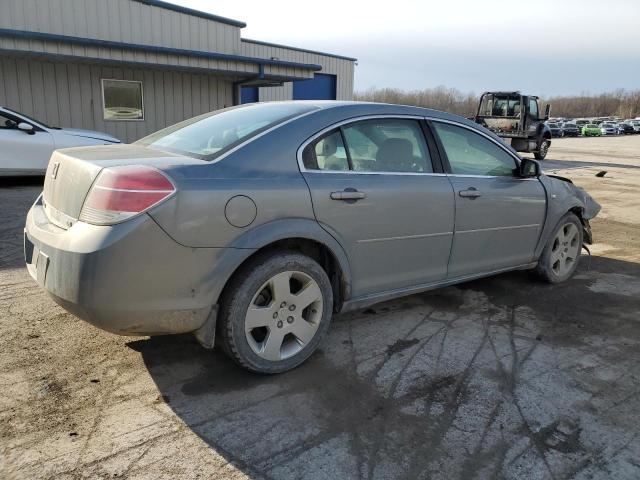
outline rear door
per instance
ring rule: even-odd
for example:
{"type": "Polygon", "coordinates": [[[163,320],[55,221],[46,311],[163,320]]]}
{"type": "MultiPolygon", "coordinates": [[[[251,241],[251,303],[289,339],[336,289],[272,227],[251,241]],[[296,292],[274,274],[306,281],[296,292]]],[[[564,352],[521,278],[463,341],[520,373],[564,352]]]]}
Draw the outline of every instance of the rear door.
{"type": "Polygon", "coordinates": [[[451,185],[439,164],[431,155],[421,120],[416,118],[377,118],[350,121],[322,132],[304,146],[300,160],[302,173],[310,188],[315,215],[320,224],[342,244],[349,256],[353,280],[352,293],[356,297],[437,281],[446,278],[453,231],[454,215],[454,200],[451,185]]]}
{"type": "Polygon", "coordinates": [[[434,120],[432,124],[437,135],[444,163],[454,190],[456,209],[455,230],[449,267],[449,278],[491,272],[532,262],[535,250],[546,215],[546,194],[539,179],[521,178],[516,175],[517,162],[515,157],[498,142],[467,126],[434,120]]]}
{"type": "Polygon", "coordinates": [[[51,134],[35,126],[31,134],[21,130],[16,127],[23,120],[7,113],[0,111],[0,173],[9,174],[44,173],[51,155],[54,149],[54,142],[51,134]]]}

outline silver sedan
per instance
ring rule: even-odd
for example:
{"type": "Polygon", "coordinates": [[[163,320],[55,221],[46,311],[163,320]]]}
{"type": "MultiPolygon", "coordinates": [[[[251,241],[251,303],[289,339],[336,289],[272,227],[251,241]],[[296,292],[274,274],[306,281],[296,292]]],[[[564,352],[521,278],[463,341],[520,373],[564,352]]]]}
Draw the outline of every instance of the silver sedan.
{"type": "Polygon", "coordinates": [[[240,365],[255,372],[277,373],[296,367],[311,355],[327,330],[333,313],[357,309],[384,300],[517,269],[533,269],[551,284],[570,279],[578,264],[583,244],[592,242],[589,221],[601,208],[590,196],[566,179],[542,174],[538,162],[523,158],[486,129],[461,117],[421,108],[353,102],[283,102],[258,104],[220,110],[182,122],[129,145],[73,148],[55,152],[50,160],[43,193],[28,213],[24,239],[27,268],[35,280],[64,308],[100,328],[123,335],[149,335],[193,332],[206,349],[218,344],[240,365]]]}

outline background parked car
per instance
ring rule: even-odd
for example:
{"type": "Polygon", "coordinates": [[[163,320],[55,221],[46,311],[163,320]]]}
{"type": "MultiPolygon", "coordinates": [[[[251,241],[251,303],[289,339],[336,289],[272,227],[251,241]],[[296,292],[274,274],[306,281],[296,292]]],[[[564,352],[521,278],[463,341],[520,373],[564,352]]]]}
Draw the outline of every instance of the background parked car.
{"type": "Polygon", "coordinates": [[[627,123],[622,122],[617,125],[617,133],[623,135],[634,134],[635,132],[633,126],[627,123]]]}
{"type": "Polygon", "coordinates": [[[562,133],[561,125],[557,123],[547,123],[547,127],[548,126],[551,133],[552,137],[560,137],[562,133]]]}
{"type": "Polygon", "coordinates": [[[561,136],[564,137],[566,136],[577,137],[580,135],[580,130],[576,124],[574,123],[564,123],[561,129],[561,136]]]}
{"type": "Polygon", "coordinates": [[[94,131],[65,128],[52,127],[32,118],[4,107],[0,107],[0,176],[21,175],[44,175],[51,155],[55,149],[79,146],[110,144],[121,143],[118,139],[107,134],[94,131]]]}
{"type": "Polygon", "coordinates": [[[582,131],[582,135],[585,136],[601,136],[602,134],[600,127],[594,124],[587,124],[583,126],[582,131]]]}
{"type": "Polygon", "coordinates": [[[602,135],[615,135],[618,133],[616,125],[615,125],[611,123],[601,123],[600,128],[602,135]]]}
{"type": "Polygon", "coordinates": [[[579,119],[575,121],[575,122],[579,129],[582,131],[583,127],[587,125],[592,123],[588,120],[584,119],[579,119]]]}
{"type": "Polygon", "coordinates": [[[632,120],[628,123],[633,127],[635,133],[640,133],[640,120],[632,120]]]}

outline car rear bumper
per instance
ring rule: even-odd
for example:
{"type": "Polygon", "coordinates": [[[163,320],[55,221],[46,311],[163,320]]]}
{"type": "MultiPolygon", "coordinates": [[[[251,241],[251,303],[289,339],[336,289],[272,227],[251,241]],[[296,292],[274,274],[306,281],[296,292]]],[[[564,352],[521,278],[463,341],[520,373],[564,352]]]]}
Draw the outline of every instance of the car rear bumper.
{"type": "Polygon", "coordinates": [[[41,204],[37,201],[28,214],[24,237],[27,268],[32,277],[65,309],[84,320],[104,330],[122,335],[147,335],[191,332],[202,326],[209,314],[223,284],[213,273],[223,249],[213,248],[190,248],[181,246],[168,236],[148,215],[143,215],[124,223],[112,226],[97,226],[78,221],[66,231],[49,222],[41,204]]]}

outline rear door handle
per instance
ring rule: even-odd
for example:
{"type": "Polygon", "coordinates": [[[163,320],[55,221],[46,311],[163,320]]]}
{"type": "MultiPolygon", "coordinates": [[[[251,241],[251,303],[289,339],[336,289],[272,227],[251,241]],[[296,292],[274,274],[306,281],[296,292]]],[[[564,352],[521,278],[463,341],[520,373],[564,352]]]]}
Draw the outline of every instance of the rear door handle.
{"type": "Polygon", "coordinates": [[[474,199],[475,198],[482,196],[482,193],[473,187],[468,188],[470,189],[459,191],[459,196],[462,197],[474,199]]]}
{"type": "Polygon", "coordinates": [[[334,200],[358,200],[366,198],[366,193],[358,191],[354,189],[344,189],[346,190],[331,192],[329,197],[334,200]]]}

